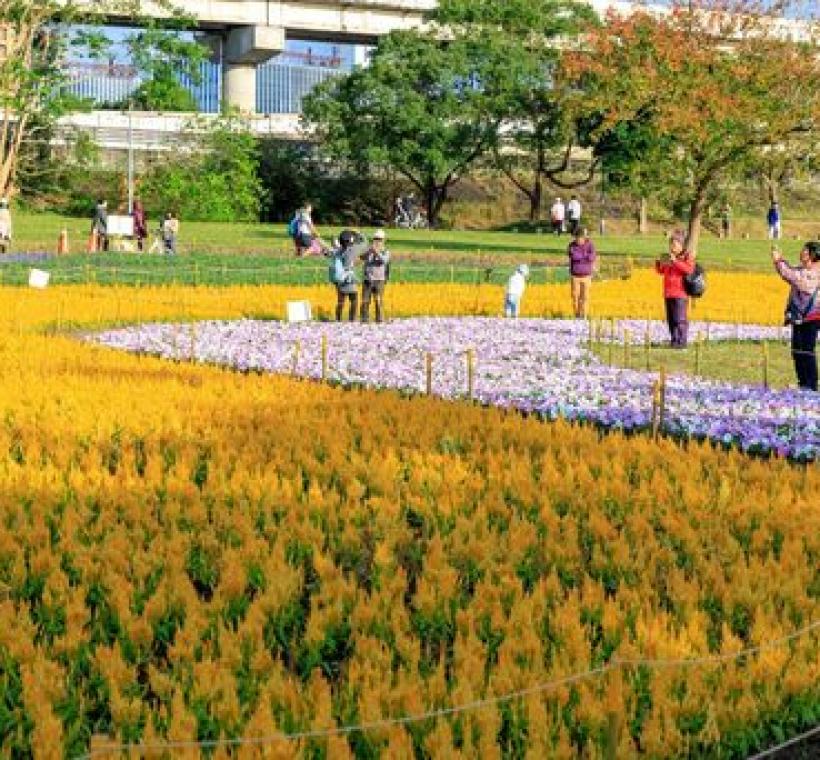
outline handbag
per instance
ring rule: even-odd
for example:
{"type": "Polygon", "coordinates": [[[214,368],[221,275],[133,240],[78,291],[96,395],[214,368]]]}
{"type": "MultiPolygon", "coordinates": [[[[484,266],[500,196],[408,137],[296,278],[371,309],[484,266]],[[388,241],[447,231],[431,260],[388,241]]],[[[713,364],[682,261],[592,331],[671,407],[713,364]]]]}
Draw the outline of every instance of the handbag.
{"type": "Polygon", "coordinates": [[[798,305],[790,298],[787,304],[784,316],[784,325],[800,325],[813,310],[817,297],[820,292],[820,285],[812,295],[805,309],[800,309],[798,305]]]}

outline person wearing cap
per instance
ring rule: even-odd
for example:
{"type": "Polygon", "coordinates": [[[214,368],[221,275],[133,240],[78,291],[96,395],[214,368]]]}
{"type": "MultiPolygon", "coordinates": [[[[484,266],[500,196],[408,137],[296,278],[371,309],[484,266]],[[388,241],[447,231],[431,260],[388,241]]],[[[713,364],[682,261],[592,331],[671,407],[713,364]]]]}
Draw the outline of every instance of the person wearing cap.
{"type": "Polygon", "coordinates": [[[12,234],[12,222],[8,199],[4,197],[0,199],[0,250],[5,254],[11,246],[12,234]]]}
{"type": "Polygon", "coordinates": [[[818,391],[818,370],[816,354],[816,346],[820,329],[820,242],[810,241],[803,246],[800,255],[800,266],[791,266],[784,260],[781,252],[775,246],[772,250],[772,259],[777,272],[791,287],[784,320],[792,327],[791,351],[799,388],[818,391]]]}
{"type": "Polygon", "coordinates": [[[383,298],[388,276],[390,253],[385,247],[386,236],[384,231],[380,229],[374,232],[371,245],[360,257],[364,264],[364,272],[362,288],[361,321],[366,323],[369,319],[369,312],[371,299],[375,304],[375,318],[377,323],[381,323],[383,319],[383,298]]]}
{"type": "Polygon", "coordinates": [[[520,308],[520,303],[526,288],[526,282],[529,275],[529,268],[527,264],[520,264],[508,280],[505,296],[504,309],[505,317],[512,318],[518,317],[520,308]]]}
{"type": "Polygon", "coordinates": [[[578,318],[587,318],[589,309],[589,297],[593,273],[597,264],[597,254],[594,246],[588,235],[587,228],[577,228],[574,233],[574,240],[569,244],[568,251],[569,265],[571,280],[571,294],[574,316],[578,318]]]}
{"type": "Polygon", "coordinates": [[[685,234],[677,229],[671,235],[669,241],[669,254],[666,260],[658,259],[655,263],[656,272],[663,276],[663,290],[667,322],[669,328],[672,348],[685,349],[688,341],[688,297],[684,285],[684,278],[695,270],[694,256],[685,248],[685,234]]]}
{"type": "Polygon", "coordinates": [[[314,242],[320,238],[312,219],[312,213],[313,209],[311,203],[307,203],[295,212],[293,222],[295,226],[295,233],[293,237],[295,249],[295,255],[299,257],[314,251],[314,242]]]}
{"type": "Polygon", "coordinates": [[[362,254],[366,246],[366,241],[361,234],[354,230],[346,229],[339,234],[339,247],[330,254],[341,260],[346,275],[343,281],[336,281],[337,297],[337,303],[335,313],[336,321],[341,321],[345,305],[345,301],[349,301],[348,318],[350,322],[355,321],[357,315],[358,297],[358,283],[355,270],[355,263],[362,254]]]}

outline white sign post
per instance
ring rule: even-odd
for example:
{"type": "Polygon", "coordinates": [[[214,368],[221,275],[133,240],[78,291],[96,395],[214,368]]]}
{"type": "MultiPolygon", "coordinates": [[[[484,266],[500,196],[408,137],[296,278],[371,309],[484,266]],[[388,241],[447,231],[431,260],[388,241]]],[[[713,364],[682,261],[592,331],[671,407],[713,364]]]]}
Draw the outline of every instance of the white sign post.
{"type": "Polygon", "coordinates": [[[42,270],[32,268],[34,269],[30,269],[29,280],[29,286],[33,288],[42,289],[47,288],[50,278],[50,273],[42,270]]]}
{"type": "Polygon", "coordinates": [[[112,237],[134,237],[134,220],[132,216],[126,215],[109,215],[107,221],[107,234],[112,237]]]}
{"type": "Polygon", "coordinates": [[[309,301],[288,301],[286,305],[287,313],[287,321],[290,323],[296,323],[310,321],[312,318],[311,307],[309,301]]]}

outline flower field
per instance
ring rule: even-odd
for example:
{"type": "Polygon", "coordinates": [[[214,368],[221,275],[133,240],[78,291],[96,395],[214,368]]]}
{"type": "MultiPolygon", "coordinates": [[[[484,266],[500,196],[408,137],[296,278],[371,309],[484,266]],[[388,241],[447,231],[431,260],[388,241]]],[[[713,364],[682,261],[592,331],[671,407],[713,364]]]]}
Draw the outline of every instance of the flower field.
{"type": "MultiPolygon", "coordinates": [[[[285,299],[296,297],[330,300],[325,290],[269,288],[127,290],[88,287],[39,292],[0,290],[0,757],[120,757],[111,744],[178,742],[174,750],[143,752],[142,757],[200,757],[191,741],[226,742],[211,749],[216,757],[410,758],[739,757],[820,721],[820,470],[692,442],[686,445],[536,419],[472,404],[329,385],[115,351],[59,333],[134,321],[147,333],[157,321],[281,314],[285,299]]],[[[388,292],[394,314],[496,313],[500,289],[445,287],[445,305],[430,288],[413,286],[388,292]]],[[[699,303],[697,317],[720,321],[758,306],[757,322],[776,325],[782,299],[748,292],[748,275],[725,280],[719,310],[699,303]]],[[[544,286],[527,293],[531,317],[563,312],[566,293],[544,286]]],[[[658,282],[638,276],[622,286],[625,301],[645,299],[649,319],[658,282]]],[[[627,309],[601,285],[599,314],[627,309]]]]}
{"type": "MultiPolygon", "coordinates": [[[[446,398],[466,397],[469,388],[480,403],[516,409],[551,419],[562,417],[630,431],[651,427],[655,374],[606,366],[586,348],[589,330],[587,322],[564,320],[511,320],[479,318],[410,318],[383,325],[308,323],[297,325],[260,321],[206,322],[194,325],[150,324],[93,336],[103,345],[178,359],[189,359],[232,366],[242,370],[272,371],[317,379],[323,377],[342,384],[423,392],[426,388],[426,354],[431,353],[431,391],[446,398]],[[468,369],[467,351],[473,351],[473,369],[468,369]]],[[[736,386],[677,375],[667,385],[664,430],[679,437],[706,438],[727,445],[738,445],[746,451],[771,452],[809,461],[820,456],[820,405],[812,394],[794,390],[774,391],[753,385],[736,386]]],[[[711,340],[779,340],[785,335],[782,328],[693,323],[693,334],[709,331],[711,340]]],[[[613,323],[611,339],[641,345],[646,337],[658,343],[666,338],[666,327],[658,322],[623,321],[613,323]]]]}

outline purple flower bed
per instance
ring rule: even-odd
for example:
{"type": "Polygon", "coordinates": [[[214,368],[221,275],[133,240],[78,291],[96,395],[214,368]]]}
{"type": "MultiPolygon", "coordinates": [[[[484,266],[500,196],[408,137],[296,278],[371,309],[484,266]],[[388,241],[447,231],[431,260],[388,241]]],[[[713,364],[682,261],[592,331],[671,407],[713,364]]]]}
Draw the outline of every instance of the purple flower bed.
{"type": "MultiPolygon", "coordinates": [[[[307,323],[295,325],[264,321],[204,322],[191,325],[153,324],[112,331],[89,337],[106,346],[189,360],[193,341],[196,361],[233,366],[237,369],[284,373],[293,372],[297,340],[300,346],[296,375],[320,379],[322,335],[328,339],[328,379],[337,383],[416,391],[425,391],[425,353],[433,353],[432,392],[450,400],[467,395],[467,348],[475,351],[474,397],[477,401],[554,419],[561,417],[628,431],[647,427],[651,421],[651,389],[657,374],[606,366],[587,350],[588,327],[586,322],[564,320],[469,318],[413,318],[378,325],[351,323],[307,323]]],[[[682,437],[706,438],[754,452],[771,452],[801,460],[816,459],[820,454],[820,394],[794,390],[771,391],[755,385],[736,385],[673,374],[668,380],[665,432],[682,437]]],[[[692,323],[691,334],[708,333],[711,340],[759,340],[784,338],[783,328],[742,325],[692,323]]],[[[626,329],[636,345],[643,342],[648,329],[651,341],[666,340],[666,328],[663,324],[624,320],[615,323],[614,340],[620,342],[626,329]]]]}

